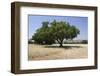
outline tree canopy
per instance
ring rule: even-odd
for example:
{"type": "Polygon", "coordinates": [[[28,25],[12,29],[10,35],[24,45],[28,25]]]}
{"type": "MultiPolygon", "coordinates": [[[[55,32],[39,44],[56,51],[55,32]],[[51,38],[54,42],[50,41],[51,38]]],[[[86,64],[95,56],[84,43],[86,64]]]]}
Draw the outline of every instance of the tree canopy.
{"type": "Polygon", "coordinates": [[[43,44],[51,44],[55,43],[56,40],[60,45],[61,47],[65,38],[67,41],[68,39],[72,39],[76,37],[77,37],[78,33],[79,35],[80,33],[79,29],[74,26],[75,25],[70,25],[70,24],[64,21],[59,21],[53,20],[51,23],[47,21],[42,22],[42,27],[36,30],[36,32],[32,37],[32,41],[33,39],[36,43],[43,44]]]}

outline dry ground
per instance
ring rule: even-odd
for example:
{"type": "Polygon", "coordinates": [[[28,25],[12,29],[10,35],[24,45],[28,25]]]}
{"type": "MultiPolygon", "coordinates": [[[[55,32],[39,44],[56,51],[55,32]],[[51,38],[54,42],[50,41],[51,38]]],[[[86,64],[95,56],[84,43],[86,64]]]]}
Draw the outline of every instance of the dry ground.
{"type": "Polygon", "coordinates": [[[58,47],[59,45],[58,44],[48,45],[41,45],[33,44],[29,44],[28,59],[31,60],[47,60],[62,59],[74,59],[87,58],[88,54],[88,51],[87,44],[63,44],[63,47],[58,47]]]}

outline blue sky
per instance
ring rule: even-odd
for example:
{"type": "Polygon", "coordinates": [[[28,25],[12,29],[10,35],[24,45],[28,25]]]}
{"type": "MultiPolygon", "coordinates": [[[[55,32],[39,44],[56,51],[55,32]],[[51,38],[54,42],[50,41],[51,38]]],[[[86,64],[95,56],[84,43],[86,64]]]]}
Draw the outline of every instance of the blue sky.
{"type": "Polygon", "coordinates": [[[34,34],[38,28],[39,28],[43,25],[41,24],[43,21],[47,21],[51,22],[55,19],[57,21],[64,21],[68,22],[72,25],[76,26],[80,31],[80,34],[74,39],[78,40],[76,39],[87,40],[88,38],[88,17],[82,17],[68,16],[54,16],[40,15],[29,15],[28,18],[28,39],[29,39],[33,36],[31,35],[35,35],[34,34]]]}

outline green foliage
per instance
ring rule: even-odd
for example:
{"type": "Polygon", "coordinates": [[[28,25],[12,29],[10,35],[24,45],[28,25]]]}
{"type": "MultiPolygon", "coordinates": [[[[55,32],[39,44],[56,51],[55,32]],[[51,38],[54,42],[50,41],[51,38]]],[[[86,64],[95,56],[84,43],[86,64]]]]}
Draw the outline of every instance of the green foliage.
{"type": "Polygon", "coordinates": [[[70,28],[68,30],[68,37],[66,37],[72,39],[78,36],[76,35],[81,33],[80,32],[75,26],[70,26],[70,28]]]}
{"type": "Polygon", "coordinates": [[[69,26],[66,22],[62,21],[56,22],[56,21],[55,19],[52,23],[51,21],[51,30],[53,34],[53,38],[60,44],[61,47],[63,42],[64,39],[67,35],[67,31],[69,28],[69,26]]]}
{"type": "Polygon", "coordinates": [[[54,39],[52,37],[52,33],[50,31],[50,27],[48,27],[49,22],[43,22],[42,25],[42,27],[38,29],[37,29],[36,33],[32,36],[32,39],[35,40],[36,43],[45,44],[50,44],[54,43],[54,39]]]}
{"type": "Polygon", "coordinates": [[[50,23],[48,22],[42,22],[42,27],[38,29],[37,30],[35,34],[33,35],[32,40],[33,40],[37,43],[44,44],[53,44],[56,40],[60,45],[61,47],[63,43],[64,38],[65,39],[67,40],[68,39],[72,39],[76,37],[78,37],[76,36],[80,33],[79,29],[78,29],[74,26],[72,26],[68,23],[64,22],[66,21],[58,21],[58,23],[55,19],[54,21],[50,23]],[[48,26],[49,25],[51,26],[48,26]]]}

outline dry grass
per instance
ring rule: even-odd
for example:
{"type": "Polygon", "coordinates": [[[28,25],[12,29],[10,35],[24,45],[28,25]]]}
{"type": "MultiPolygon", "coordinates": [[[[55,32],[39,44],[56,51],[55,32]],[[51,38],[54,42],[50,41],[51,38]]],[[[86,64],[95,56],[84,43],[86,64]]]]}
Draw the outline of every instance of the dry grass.
{"type": "Polygon", "coordinates": [[[74,59],[87,58],[88,54],[87,44],[64,44],[63,47],[58,47],[59,45],[58,44],[48,45],[43,45],[29,44],[28,59],[31,60],[47,60],[62,59],[74,59]]]}

